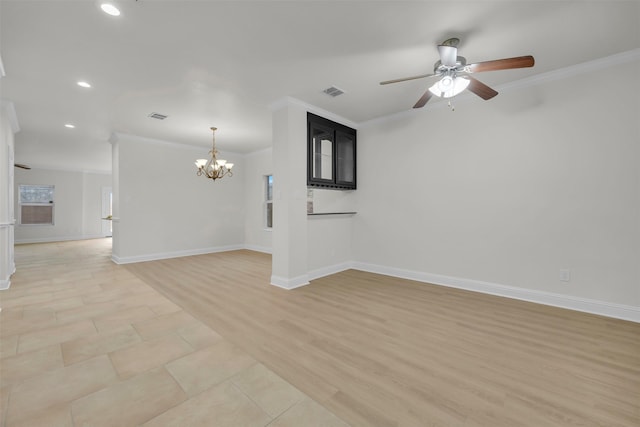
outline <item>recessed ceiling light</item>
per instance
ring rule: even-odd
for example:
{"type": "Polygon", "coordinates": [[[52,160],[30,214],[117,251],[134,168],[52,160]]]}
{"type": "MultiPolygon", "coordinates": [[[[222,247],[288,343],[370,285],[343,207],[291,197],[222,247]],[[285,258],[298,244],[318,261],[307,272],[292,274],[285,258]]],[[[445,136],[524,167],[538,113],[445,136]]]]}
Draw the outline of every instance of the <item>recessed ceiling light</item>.
{"type": "Polygon", "coordinates": [[[84,88],[91,88],[91,84],[87,83],[89,82],[81,81],[79,81],[78,80],[77,85],[84,88]]]}
{"type": "Polygon", "coordinates": [[[112,16],[118,16],[120,15],[120,11],[117,7],[112,4],[108,3],[104,3],[99,7],[106,13],[112,16]]]}
{"type": "Polygon", "coordinates": [[[75,128],[75,125],[71,124],[65,124],[64,126],[68,128],[75,128]]]}

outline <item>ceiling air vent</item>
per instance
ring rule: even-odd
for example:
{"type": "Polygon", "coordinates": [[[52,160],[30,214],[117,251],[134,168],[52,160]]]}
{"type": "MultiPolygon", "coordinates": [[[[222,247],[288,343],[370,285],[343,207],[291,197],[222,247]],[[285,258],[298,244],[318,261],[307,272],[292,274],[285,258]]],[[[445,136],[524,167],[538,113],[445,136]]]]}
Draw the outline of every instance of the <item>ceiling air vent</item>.
{"type": "Polygon", "coordinates": [[[167,118],[169,116],[154,112],[150,114],[149,113],[148,117],[160,120],[163,120],[167,118]]]}
{"type": "Polygon", "coordinates": [[[334,86],[332,86],[322,91],[324,92],[324,93],[332,97],[336,97],[344,93],[344,91],[334,86]]]}

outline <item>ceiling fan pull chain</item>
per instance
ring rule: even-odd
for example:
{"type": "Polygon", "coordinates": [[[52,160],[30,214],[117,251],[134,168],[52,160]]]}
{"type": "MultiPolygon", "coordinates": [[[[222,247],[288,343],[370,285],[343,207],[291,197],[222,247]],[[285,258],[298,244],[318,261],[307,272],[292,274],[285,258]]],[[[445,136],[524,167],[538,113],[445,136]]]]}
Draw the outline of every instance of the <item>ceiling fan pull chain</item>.
{"type": "Polygon", "coordinates": [[[452,112],[455,111],[455,106],[453,105],[452,104],[450,99],[448,102],[448,105],[452,112]]]}

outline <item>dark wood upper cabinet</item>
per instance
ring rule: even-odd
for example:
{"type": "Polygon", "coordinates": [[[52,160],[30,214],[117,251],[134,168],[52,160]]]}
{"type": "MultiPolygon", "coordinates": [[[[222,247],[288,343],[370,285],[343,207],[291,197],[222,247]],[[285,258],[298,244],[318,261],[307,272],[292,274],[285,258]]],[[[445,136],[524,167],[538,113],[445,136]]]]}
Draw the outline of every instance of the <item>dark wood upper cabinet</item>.
{"type": "Polygon", "coordinates": [[[308,112],[307,116],[308,134],[307,186],[322,187],[330,189],[349,190],[356,189],[356,130],[308,112]]]}

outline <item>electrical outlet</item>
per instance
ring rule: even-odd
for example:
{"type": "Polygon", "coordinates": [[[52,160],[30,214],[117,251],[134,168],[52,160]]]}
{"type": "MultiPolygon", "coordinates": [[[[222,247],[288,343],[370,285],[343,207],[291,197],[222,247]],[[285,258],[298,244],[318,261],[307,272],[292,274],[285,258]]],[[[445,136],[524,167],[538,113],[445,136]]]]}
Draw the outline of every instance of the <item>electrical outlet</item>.
{"type": "Polygon", "coordinates": [[[559,280],[565,282],[569,282],[571,279],[571,271],[568,269],[560,269],[559,278],[559,280]]]}

